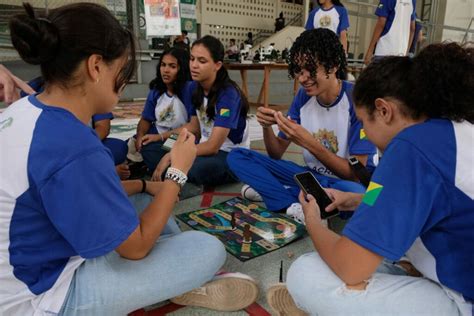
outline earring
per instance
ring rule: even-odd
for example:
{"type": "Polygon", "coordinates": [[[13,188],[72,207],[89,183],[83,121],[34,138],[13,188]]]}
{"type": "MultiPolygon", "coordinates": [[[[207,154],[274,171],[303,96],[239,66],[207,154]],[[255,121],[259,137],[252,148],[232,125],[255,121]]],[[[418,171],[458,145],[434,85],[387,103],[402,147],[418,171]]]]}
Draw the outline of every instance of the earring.
{"type": "Polygon", "coordinates": [[[97,78],[95,83],[98,84],[100,80],[101,79],[97,78]]]}

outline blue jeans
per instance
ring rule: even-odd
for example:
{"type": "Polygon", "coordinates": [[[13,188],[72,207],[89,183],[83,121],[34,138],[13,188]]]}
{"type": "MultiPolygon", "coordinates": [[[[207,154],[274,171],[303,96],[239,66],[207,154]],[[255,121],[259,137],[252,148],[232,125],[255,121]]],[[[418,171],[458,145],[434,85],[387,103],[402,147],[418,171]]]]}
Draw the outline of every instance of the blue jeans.
{"type": "MultiPolygon", "coordinates": [[[[298,307],[311,315],[460,315],[460,310],[455,302],[439,284],[425,278],[407,276],[404,270],[397,266],[385,261],[381,265],[369,280],[365,290],[358,290],[348,289],[345,284],[327,265],[315,251],[301,256],[291,265],[287,275],[287,288],[298,307]]],[[[472,305],[464,305],[464,311],[472,309],[472,305]]]]}
{"type": "MultiPolygon", "coordinates": [[[[114,251],[106,255],[85,261],[76,271],[63,306],[59,315],[125,315],[140,308],[157,303],[184,293],[198,287],[212,279],[220,267],[224,264],[226,257],[226,252],[221,242],[217,238],[205,233],[194,231],[181,232],[173,217],[170,218],[165,228],[151,252],[144,258],[140,260],[129,260],[121,257],[114,251]]],[[[130,198],[136,209],[140,212],[146,207],[151,200],[150,196],[143,194],[138,194],[130,198]]]]}
{"type": "Polygon", "coordinates": [[[251,150],[239,148],[231,151],[227,157],[227,161],[232,172],[244,183],[249,185],[261,195],[267,208],[272,211],[277,211],[288,207],[293,203],[298,202],[298,196],[300,189],[294,180],[293,176],[297,173],[308,171],[312,172],[323,187],[333,188],[343,191],[350,192],[363,193],[366,189],[360,184],[355,182],[324,176],[315,172],[308,167],[304,167],[290,161],[275,159],[251,150]]]}
{"type": "Polygon", "coordinates": [[[114,138],[105,138],[102,142],[105,147],[109,149],[112,153],[114,160],[114,164],[117,165],[122,163],[126,161],[127,151],[128,153],[128,147],[126,142],[122,140],[114,138]]]}
{"type": "Polygon", "coordinates": [[[140,152],[147,167],[152,173],[164,155],[168,153],[168,151],[164,150],[161,146],[165,143],[161,141],[156,141],[158,142],[153,142],[143,146],[140,152]]]}
{"type": "Polygon", "coordinates": [[[197,157],[188,173],[189,182],[199,185],[215,186],[225,184],[237,182],[237,179],[230,169],[227,160],[228,153],[224,151],[219,151],[216,155],[210,156],[201,156],[197,157]]]}

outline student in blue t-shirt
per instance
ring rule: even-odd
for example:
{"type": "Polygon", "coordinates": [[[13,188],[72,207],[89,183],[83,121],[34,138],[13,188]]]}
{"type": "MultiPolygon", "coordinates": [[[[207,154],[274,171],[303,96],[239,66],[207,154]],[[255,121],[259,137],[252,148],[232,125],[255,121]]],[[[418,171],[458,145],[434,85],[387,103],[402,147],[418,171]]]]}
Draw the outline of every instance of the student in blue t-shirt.
{"type": "Polygon", "coordinates": [[[416,0],[380,0],[379,4],[374,14],[378,17],[373,33],[373,35],[365,56],[364,63],[369,64],[373,57],[378,58],[386,56],[403,56],[407,55],[415,32],[415,18],[416,0]]]}
{"type": "MultiPolygon", "coordinates": [[[[107,137],[109,136],[111,125],[111,121],[114,117],[111,111],[104,114],[94,114],[89,122],[90,126],[96,133],[99,139],[102,141],[103,145],[111,151],[117,173],[122,180],[127,180],[130,176],[130,172],[128,166],[125,162],[128,149],[126,142],[120,139],[107,137]]],[[[37,92],[40,93],[45,90],[45,84],[44,79],[40,76],[28,82],[28,85],[37,92]]],[[[25,91],[21,91],[21,97],[28,95],[25,91]]]]}
{"type": "Polygon", "coordinates": [[[321,28],[326,28],[331,30],[338,35],[345,52],[347,53],[348,44],[347,41],[347,31],[349,28],[349,20],[347,10],[339,0],[318,0],[317,2],[319,6],[311,11],[305,26],[306,30],[321,28]]]}
{"type": "MultiPolygon", "coordinates": [[[[227,70],[223,67],[224,47],[219,40],[211,36],[206,36],[194,42],[191,51],[190,68],[193,81],[187,88],[184,101],[190,112],[191,120],[185,127],[197,135],[200,135],[200,140],[197,146],[197,157],[188,175],[190,182],[200,185],[216,185],[235,182],[237,179],[229,168],[226,159],[229,151],[234,148],[249,148],[250,143],[247,120],[247,115],[249,106],[246,98],[234,81],[230,79],[227,70]]],[[[152,180],[159,180],[169,164],[170,155],[165,155],[155,170],[152,180]]]]}
{"type": "Polygon", "coordinates": [[[75,3],[50,10],[45,16],[37,17],[32,5],[25,3],[25,13],[13,16],[9,24],[12,43],[25,62],[40,66],[47,90],[16,101],[0,114],[0,176],[0,315],[125,315],[135,310],[171,298],[179,304],[194,304],[230,311],[246,307],[254,301],[258,292],[255,282],[249,277],[226,274],[213,278],[225,261],[226,253],[221,243],[211,235],[199,232],[181,232],[171,214],[178,195],[196,155],[195,136],[186,130],[182,130],[171,152],[171,165],[162,183],[139,180],[120,182],[115,172],[110,151],[105,148],[88,124],[93,114],[110,112],[119,99],[121,91],[133,75],[135,62],[134,36],[105,7],[91,3],[75,3]],[[197,302],[195,292],[188,292],[198,287],[200,296],[197,302]],[[233,293],[236,288],[241,290],[240,295],[233,293]]]}
{"type": "Polygon", "coordinates": [[[302,86],[295,97],[286,117],[271,108],[259,107],[257,113],[257,119],[263,129],[264,142],[269,156],[245,149],[235,149],[229,154],[228,161],[232,170],[242,182],[251,187],[243,189],[243,196],[252,200],[263,199],[267,208],[272,211],[285,211],[293,203],[298,201],[299,188],[293,178],[294,174],[310,170],[324,187],[331,187],[346,191],[362,192],[366,189],[361,184],[354,182],[356,178],[352,172],[347,160],[351,155],[356,157],[365,165],[372,169],[374,168],[376,149],[365,137],[360,123],[355,116],[351,94],[353,85],[341,79],[346,68],[346,61],[343,49],[335,33],[329,30],[320,28],[303,32],[296,40],[290,51],[291,58],[289,66],[290,77],[297,78],[302,86]],[[281,158],[291,142],[303,147],[305,166],[301,166],[281,158]],[[280,132],[275,136],[272,125],[278,125],[280,132]]]}
{"type": "MultiPolygon", "coordinates": [[[[300,196],[306,219],[306,227],[317,251],[302,256],[293,263],[288,272],[287,279],[288,290],[297,305],[309,314],[330,315],[472,315],[474,298],[474,172],[472,165],[474,158],[474,49],[462,47],[455,43],[429,45],[412,59],[408,57],[390,57],[371,63],[360,75],[353,90],[357,115],[363,123],[367,136],[384,153],[365,195],[351,194],[329,190],[336,200],[330,208],[358,208],[340,236],[322,226],[317,205],[313,197],[300,196]]],[[[285,287],[270,290],[273,301],[277,302],[276,296],[285,299],[285,287]]]]}
{"type": "Polygon", "coordinates": [[[161,158],[168,152],[161,148],[167,138],[173,134],[178,134],[181,127],[189,121],[188,110],[183,102],[183,98],[186,88],[191,78],[189,68],[189,55],[188,51],[180,48],[171,48],[163,53],[157,66],[156,72],[156,78],[151,81],[149,85],[150,89],[143,112],[138,124],[135,145],[136,150],[142,154],[145,163],[149,170],[154,170],[161,158]]]}

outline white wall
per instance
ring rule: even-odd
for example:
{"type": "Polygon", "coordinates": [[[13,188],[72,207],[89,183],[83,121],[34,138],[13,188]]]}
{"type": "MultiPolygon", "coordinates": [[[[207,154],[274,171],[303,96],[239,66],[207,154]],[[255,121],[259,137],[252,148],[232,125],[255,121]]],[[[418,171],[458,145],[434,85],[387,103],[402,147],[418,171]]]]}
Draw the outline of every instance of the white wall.
{"type": "MultiPolygon", "coordinates": [[[[470,21],[474,16],[474,0],[449,0],[446,4],[446,8],[444,21],[444,25],[457,27],[465,29],[469,26],[470,21]]],[[[442,40],[462,41],[464,36],[465,32],[461,31],[443,30],[442,40]]],[[[469,41],[473,41],[474,37],[472,33],[469,33],[467,40],[469,41]]],[[[471,25],[471,29],[474,29],[474,24],[471,25]]]]}

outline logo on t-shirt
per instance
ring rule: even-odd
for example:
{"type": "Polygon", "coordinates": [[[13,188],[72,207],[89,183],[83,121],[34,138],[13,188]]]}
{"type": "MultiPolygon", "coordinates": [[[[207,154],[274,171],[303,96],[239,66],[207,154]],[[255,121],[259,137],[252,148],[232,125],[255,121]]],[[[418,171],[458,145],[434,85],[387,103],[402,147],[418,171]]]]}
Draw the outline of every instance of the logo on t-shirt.
{"type": "Polygon", "coordinates": [[[382,4],[384,3],[379,3],[378,8],[381,9],[382,9],[384,5],[382,4]]]}
{"type": "Polygon", "coordinates": [[[338,142],[337,137],[334,132],[335,131],[329,131],[325,129],[320,129],[315,133],[313,133],[313,137],[319,141],[324,147],[330,151],[335,154],[337,153],[339,149],[338,146],[338,142]]]}
{"type": "Polygon", "coordinates": [[[172,122],[174,121],[176,116],[173,105],[173,102],[171,102],[166,108],[159,113],[159,121],[162,122],[172,122]]]}
{"type": "Polygon", "coordinates": [[[223,109],[220,109],[220,116],[223,117],[230,117],[230,109],[225,108],[221,108],[223,109]]]}
{"type": "Polygon", "coordinates": [[[360,129],[360,139],[362,140],[367,139],[367,137],[364,129],[360,129]]]}
{"type": "Polygon", "coordinates": [[[331,17],[329,15],[325,15],[321,17],[319,21],[321,27],[324,28],[325,28],[331,25],[331,17]]]}
{"type": "Polygon", "coordinates": [[[371,181],[363,198],[362,202],[370,206],[373,206],[377,200],[383,188],[383,186],[374,182],[371,181]]]}
{"type": "Polygon", "coordinates": [[[1,131],[6,128],[7,128],[12,125],[13,119],[14,118],[10,117],[2,121],[0,121],[0,131],[1,131]]]}

